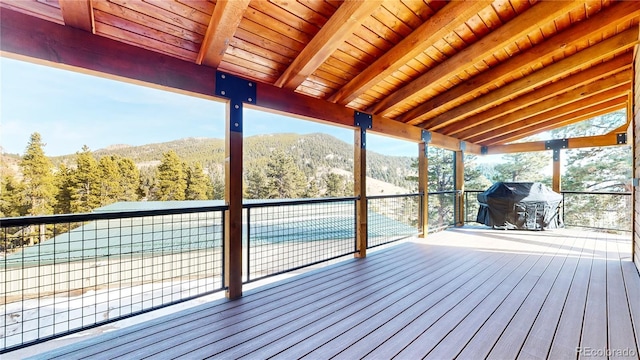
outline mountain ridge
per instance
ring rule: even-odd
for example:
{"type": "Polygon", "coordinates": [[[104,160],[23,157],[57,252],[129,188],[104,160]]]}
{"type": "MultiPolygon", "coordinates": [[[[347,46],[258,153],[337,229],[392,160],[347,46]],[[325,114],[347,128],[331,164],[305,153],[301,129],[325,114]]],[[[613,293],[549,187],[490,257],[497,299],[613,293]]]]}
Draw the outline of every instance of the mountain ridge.
{"type": "MultiPolygon", "coordinates": [[[[303,134],[287,133],[263,134],[244,138],[244,160],[246,170],[256,167],[265,167],[272,152],[280,150],[292,156],[297,164],[309,178],[317,178],[329,172],[345,171],[351,175],[353,171],[353,146],[331,135],[320,133],[303,134]]],[[[210,173],[221,173],[225,156],[225,139],[196,137],[189,137],[166,142],[137,145],[115,144],[93,151],[95,158],[113,155],[131,158],[141,170],[150,170],[159,164],[162,154],[172,149],[187,164],[198,162],[210,173]]],[[[391,156],[367,151],[367,176],[404,188],[412,188],[412,183],[406,180],[407,176],[415,175],[416,170],[412,168],[413,158],[402,156],[391,156]]],[[[68,166],[73,166],[75,162],[75,153],[60,156],[50,157],[56,166],[63,162],[68,166]]]]}

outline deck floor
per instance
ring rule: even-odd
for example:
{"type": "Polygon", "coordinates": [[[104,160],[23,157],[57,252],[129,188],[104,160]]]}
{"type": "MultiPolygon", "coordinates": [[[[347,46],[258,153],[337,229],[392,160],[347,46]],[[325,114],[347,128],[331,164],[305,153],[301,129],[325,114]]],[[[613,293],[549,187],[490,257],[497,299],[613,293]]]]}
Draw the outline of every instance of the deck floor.
{"type": "Polygon", "coordinates": [[[540,232],[504,231],[464,227],[432,235],[423,241],[405,242],[371,254],[365,259],[351,259],[246,292],[243,298],[235,301],[219,300],[43,353],[38,358],[89,358],[104,359],[176,358],[197,359],[203,358],[350,359],[358,358],[441,359],[532,359],[607,358],[638,358],[640,326],[640,277],[630,258],[630,240],[600,233],[559,230],[540,232]]]}

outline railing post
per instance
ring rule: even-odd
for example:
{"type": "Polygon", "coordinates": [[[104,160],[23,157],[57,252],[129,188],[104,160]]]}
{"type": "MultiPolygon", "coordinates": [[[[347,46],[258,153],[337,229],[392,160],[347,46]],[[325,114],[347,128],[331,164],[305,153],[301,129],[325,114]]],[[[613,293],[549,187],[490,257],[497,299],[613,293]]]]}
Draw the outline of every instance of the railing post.
{"type": "Polygon", "coordinates": [[[419,215],[419,227],[420,237],[426,237],[429,229],[428,226],[428,143],[430,139],[428,132],[423,130],[423,134],[422,136],[423,142],[419,142],[418,167],[418,192],[422,193],[421,199],[421,203],[419,207],[420,214],[419,215]]]}
{"type": "Polygon", "coordinates": [[[461,142],[461,148],[462,150],[454,152],[455,162],[454,166],[455,176],[455,188],[456,192],[455,197],[455,206],[454,204],[455,219],[454,221],[456,226],[464,226],[464,146],[464,142],[461,142]]]}
{"type": "Polygon", "coordinates": [[[243,103],[256,103],[256,87],[253,82],[238,78],[218,71],[216,77],[216,95],[227,98],[231,101],[227,105],[226,117],[225,166],[225,201],[228,207],[225,217],[224,269],[226,290],[226,297],[230,299],[236,299],[242,296],[242,210],[243,190],[242,186],[243,164],[243,103]]]}
{"type": "Polygon", "coordinates": [[[356,251],[355,256],[361,258],[366,258],[368,222],[368,212],[366,192],[366,130],[372,128],[372,116],[367,114],[356,111],[354,114],[355,133],[354,138],[354,195],[357,199],[356,204],[356,251]]]}

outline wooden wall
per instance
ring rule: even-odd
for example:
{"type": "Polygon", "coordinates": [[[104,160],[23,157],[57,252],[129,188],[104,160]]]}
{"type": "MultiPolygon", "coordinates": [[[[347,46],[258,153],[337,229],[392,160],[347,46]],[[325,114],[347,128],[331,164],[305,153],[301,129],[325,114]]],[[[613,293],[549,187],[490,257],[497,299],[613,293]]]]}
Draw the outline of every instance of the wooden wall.
{"type": "MultiPolygon", "coordinates": [[[[633,167],[633,177],[640,180],[640,57],[636,50],[634,65],[633,100],[633,150],[634,154],[633,167]]],[[[640,191],[637,190],[635,185],[633,188],[633,243],[633,260],[640,272],[640,191]]]]}

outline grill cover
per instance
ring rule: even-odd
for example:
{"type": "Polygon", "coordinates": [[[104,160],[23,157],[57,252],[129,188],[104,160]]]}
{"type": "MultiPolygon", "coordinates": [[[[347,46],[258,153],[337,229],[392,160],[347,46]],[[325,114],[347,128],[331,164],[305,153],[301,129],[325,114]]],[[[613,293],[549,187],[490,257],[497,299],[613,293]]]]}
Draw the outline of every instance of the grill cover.
{"type": "Polygon", "coordinates": [[[541,230],[564,227],[560,215],[560,207],[562,196],[541,183],[521,182],[497,182],[485,191],[477,195],[480,206],[477,217],[477,222],[496,228],[511,229],[541,230]]]}

